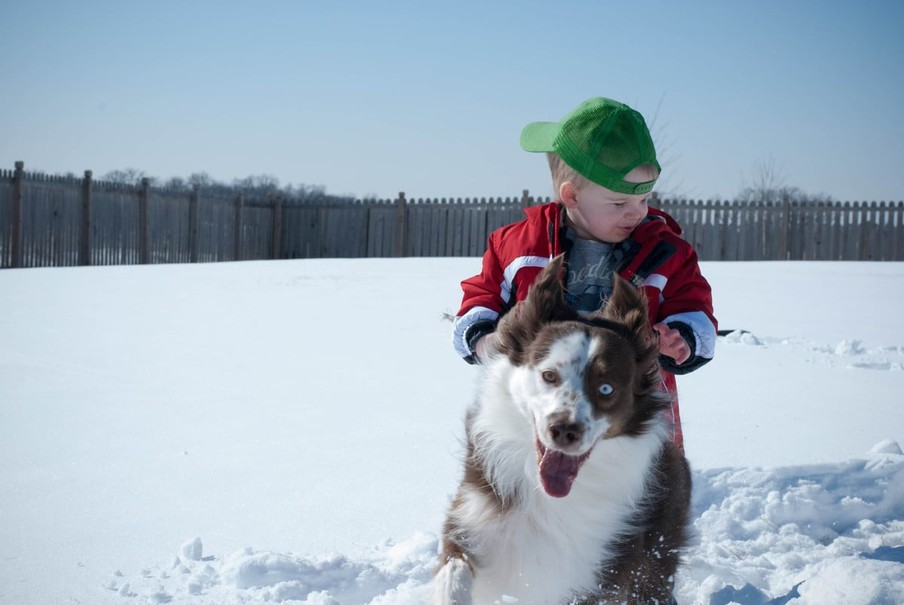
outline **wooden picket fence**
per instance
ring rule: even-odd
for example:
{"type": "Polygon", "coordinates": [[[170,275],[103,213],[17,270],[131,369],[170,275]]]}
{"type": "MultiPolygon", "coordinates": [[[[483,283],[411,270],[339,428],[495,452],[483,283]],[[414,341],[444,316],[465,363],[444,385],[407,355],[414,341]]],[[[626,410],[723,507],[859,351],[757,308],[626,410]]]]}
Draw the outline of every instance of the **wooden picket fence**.
{"type": "MultiPolygon", "coordinates": [[[[345,257],[478,256],[484,252],[488,235],[497,228],[521,219],[526,206],[549,201],[530,196],[527,190],[520,196],[502,199],[407,199],[403,192],[394,200],[319,201],[299,203],[276,196],[228,195],[196,188],[189,191],[151,187],[148,181],[134,186],[94,181],[89,170],[82,179],[27,173],[19,162],[15,171],[0,170],[0,268],[230,261],[241,260],[345,257]]],[[[694,245],[703,260],[904,260],[904,203],[743,203],[684,200],[655,200],[653,204],[671,214],[685,228],[685,238],[694,245]]]]}

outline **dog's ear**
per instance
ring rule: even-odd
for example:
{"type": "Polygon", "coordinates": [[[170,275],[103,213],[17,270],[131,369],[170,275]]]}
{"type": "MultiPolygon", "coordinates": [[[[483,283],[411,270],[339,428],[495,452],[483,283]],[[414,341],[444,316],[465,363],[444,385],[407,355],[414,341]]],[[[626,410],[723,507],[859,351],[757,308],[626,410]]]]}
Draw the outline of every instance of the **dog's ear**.
{"type": "Polygon", "coordinates": [[[540,273],[529,289],[526,298],[519,303],[501,319],[497,327],[497,347],[500,352],[508,356],[517,364],[522,363],[526,348],[543,326],[552,322],[576,319],[578,314],[566,304],[562,278],[564,256],[559,254],[540,273]]]}
{"type": "Polygon", "coordinates": [[[665,409],[669,404],[669,399],[660,389],[662,379],[660,371],[658,336],[653,330],[650,324],[647,300],[644,290],[636,287],[616,274],[614,274],[614,289],[612,295],[598,315],[609,320],[619,322],[627,328],[628,337],[635,354],[635,361],[641,370],[635,374],[634,391],[635,401],[643,403],[636,408],[643,412],[633,420],[642,423],[650,411],[665,409]]]}
{"type": "Polygon", "coordinates": [[[547,323],[569,319],[576,317],[576,312],[568,306],[565,300],[565,291],[563,283],[564,255],[559,255],[551,260],[549,264],[542,270],[535,281],[529,288],[525,300],[519,304],[522,308],[521,313],[524,318],[535,323],[547,323]]]}
{"type": "Polygon", "coordinates": [[[648,317],[647,303],[645,295],[641,289],[633,287],[630,283],[615,273],[613,274],[614,286],[613,292],[604,306],[597,314],[601,317],[624,324],[631,333],[650,332],[648,317]]]}
{"type": "Polygon", "coordinates": [[[614,273],[614,291],[604,306],[597,314],[602,317],[623,324],[629,333],[639,362],[652,357],[658,359],[658,343],[657,338],[650,325],[648,315],[648,306],[645,292],[640,288],[636,288],[629,282],[614,273]]]}

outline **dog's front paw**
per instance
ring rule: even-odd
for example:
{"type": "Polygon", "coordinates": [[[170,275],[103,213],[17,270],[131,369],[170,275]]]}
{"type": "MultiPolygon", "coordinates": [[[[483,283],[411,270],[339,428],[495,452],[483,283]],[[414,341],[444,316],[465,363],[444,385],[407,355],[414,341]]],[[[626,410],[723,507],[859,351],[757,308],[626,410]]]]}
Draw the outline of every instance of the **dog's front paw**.
{"type": "Polygon", "coordinates": [[[450,558],[446,564],[438,570],[433,580],[433,587],[431,605],[472,605],[471,591],[473,579],[471,571],[467,563],[459,558],[450,558]]]}

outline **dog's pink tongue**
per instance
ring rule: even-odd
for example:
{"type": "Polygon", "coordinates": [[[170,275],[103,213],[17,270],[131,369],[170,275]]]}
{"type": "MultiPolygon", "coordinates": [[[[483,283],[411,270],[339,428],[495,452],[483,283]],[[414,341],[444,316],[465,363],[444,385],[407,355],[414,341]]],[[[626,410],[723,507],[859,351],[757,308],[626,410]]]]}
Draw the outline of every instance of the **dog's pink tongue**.
{"type": "Polygon", "coordinates": [[[539,473],[543,487],[547,494],[553,497],[560,498],[567,496],[577,475],[582,458],[567,455],[557,451],[546,450],[542,455],[539,465],[539,473]]]}

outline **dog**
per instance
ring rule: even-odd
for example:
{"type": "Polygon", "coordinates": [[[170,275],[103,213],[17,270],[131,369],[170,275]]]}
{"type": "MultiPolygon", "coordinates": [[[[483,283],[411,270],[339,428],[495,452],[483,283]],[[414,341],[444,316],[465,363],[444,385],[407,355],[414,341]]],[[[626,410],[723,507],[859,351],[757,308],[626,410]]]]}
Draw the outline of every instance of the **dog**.
{"type": "Polygon", "coordinates": [[[466,449],[462,479],[444,522],[440,558],[432,586],[432,605],[596,605],[602,603],[671,604],[674,576],[687,543],[691,485],[690,469],[682,452],[672,441],[664,412],[671,402],[661,387],[657,342],[648,321],[644,293],[617,276],[613,293],[599,313],[584,316],[566,306],[562,282],[563,258],[557,257],[541,272],[525,298],[498,321],[496,353],[487,360],[476,400],[466,413],[466,449]]]}

